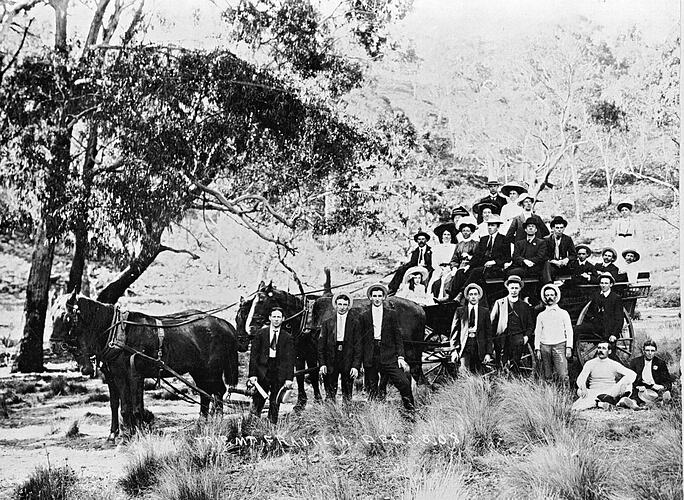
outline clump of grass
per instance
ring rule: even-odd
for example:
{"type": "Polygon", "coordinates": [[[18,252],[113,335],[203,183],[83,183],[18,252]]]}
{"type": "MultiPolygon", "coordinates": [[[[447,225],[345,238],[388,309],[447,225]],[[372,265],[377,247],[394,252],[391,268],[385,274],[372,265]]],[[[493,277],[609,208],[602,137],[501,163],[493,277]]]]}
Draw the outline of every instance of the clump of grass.
{"type": "Polygon", "coordinates": [[[502,436],[508,445],[525,445],[531,443],[553,443],[557,436],[564,436],[566,431],[576,421],[576,414],[571,411],[572,399],[570,392],[549,383],[517,378],[508,380],[502,379],[497,384],[500,397],[501,413],[500,427],[502,436]]]}
{"type": "Polygon", "coordinates": [[[353,427],[356,433],[354,437],[366,456],[385,456],[397,454],[404,446],[405,422],[395,405],[382,402],[369,402],[356,418],[356,423],[353,427]]]}
{"type": "Polygon", "coordinates": [[[106,393],[100,391],[96,391],[96,392],[88,395],[84,402],[87,404],[89,403],[98,402],[109,402],[110,400],[110,396],[106,393]]]}
{"type": "Polygon", "coordinates": [[[68,384],[66,378],[60,375],[50,381],[49,386],[49,394],[53,396],[65,395],[67,390],[68,384]]]}
{"type": "Polygon", "coordinates": [[[17,394],[32,394],[37,392],[37,387],[35,383],[33,383],[22,381],[18,381],[18,382],[11,384],[12,390],[17,394]]]}
{"type": "Polygon", "coordinates": [[[177,459],[178,449],[178,444],[168,436],[142,433],[135,436],[128,447],[129,460],[124,469],[124,474],[119,483],[125,492],[131,495],[139,495],[148,490],[158,482],[159,476],[166,464],[175,463],[177,459]]]}
{"type": "Polygon", "coordinates": [[[70,498],[76,484],[76,475],[73,469],[66,465],[61,467],[37,467],[25,482],[17,487],[14,492],[14,498],[17,500],[66,500],[70,498]]]}
{"type": "Polygon", "coordinates": [[[189,390],[187,386],[175,388],[177,392],[173,392],[164,387],[159,391],[153,393],[152,395],[153,399],[173,401],[176,401],[181,399],[178,394],[182,394],[183,395],[188,394],[189,390]]]}
{"type": "Polygon", "coordinates": [[[152,495],[152,499],[167,500],[222,500],[232,498],[237,498],[237,494],[233,495],[226,494],[226,476],[220,468],[214,467],[209,467],[198,471],[190,469],[174,468],[166,468],[160,476],[159,481],[152,495]]]}
{"type": "Polygon", "coordinates": [[[607,498],[619,498],[615,469],[609,458],[599,451],[591,439],[568,432],[556,437],[553,443],[535,446],[524,459],[513,454],[505,471],[504,490],[501,497],[514,499],[539,497],[541,491],[544,497],[595,500],[607,498]]]}
{"type": "Polygon", "coordinates": [[[72,423],[68,429],[65,434],[65,437],[70,438],[75,438],[80,436],[79,422],[80,421],[76,420],[72,422],[72,423]]]}
{"type": "Polygon", "coordinates": [[[469,500],[475,497],[474,493],[470,489],[467,484],[467,476],[465,471],[460,466],[450,463],[443,467],[416,477],[411,478],[403,495],[403,500],[469,500]]]}
{"type": "Polygon", "coordinates": [[[315,484],[305,488],[302,497],[305,498],[319,500],[353,500],[359,497],[353,493],[351,484],[347,477],[341,477],[334,469],[330,468],[329,470],[324,470],[330,474],[322,473],[320,479],[315,484]]]}

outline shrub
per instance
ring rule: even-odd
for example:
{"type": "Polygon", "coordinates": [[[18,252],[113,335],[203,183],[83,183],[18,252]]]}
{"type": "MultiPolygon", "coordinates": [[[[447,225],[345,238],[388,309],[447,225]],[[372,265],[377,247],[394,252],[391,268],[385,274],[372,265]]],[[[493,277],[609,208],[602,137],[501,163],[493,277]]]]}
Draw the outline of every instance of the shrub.
{"type": "Polygon", "coordinates": [[[233,498],[238,498],[237,494],[226,494],[225,476],[221,469],[214,467],[198,470],[178,468],[165,468],[152,495],[152,499],[167,500],[221,500],[233,498]]]}
{"type": "Polygon", "coordinates": [[[55,468],[49,467],[37,467],[34,471],[24,483],[18,486],[14,492],[14,498],[17,500],[66,500],[71,497],[71,493],[76,485],[76,473],[67,465],[55,468]]]}
{"type": "Polygon", "coordinates": [[[110,400],[110,396],[106,393],[98,391],[94,393],[89,395],[88,396],[85,400],[85,404],[96,402],[109,402],[110,400]]]}
{"type": "Polygon", "coordinates": [[[20,394],[31,394],[37,392],[37,388],[35,383],[31,383],[22,381],[20,381],[13,385],[13,389],[15,393],[20,394]]]}
{"type": "Polygon", "coordinates": [[[65,437],[70,438],[75,438],[80,436],[80,432],[78,419],[72,422],[72,423],[68,430],[66,431],[65,436],[65,437]]]}
{"type": "Polygon", "coordinates": [[[140,495],[158,482],[158,477],[165,465],[176,462],[178,450],[177,443],[167,436],[142,433],[137,435],[129,445],[127,452],[130,458],[124,469],[124,474],[119,483],[126,493],[130,495],[140,495]]]}
{"type": "Polygon", "coordinates": [[[67,380],[61,375],[50,381],[49,386],[49,392],[52,396],[65,395],[67,390],[68,384],[67,380]]]}

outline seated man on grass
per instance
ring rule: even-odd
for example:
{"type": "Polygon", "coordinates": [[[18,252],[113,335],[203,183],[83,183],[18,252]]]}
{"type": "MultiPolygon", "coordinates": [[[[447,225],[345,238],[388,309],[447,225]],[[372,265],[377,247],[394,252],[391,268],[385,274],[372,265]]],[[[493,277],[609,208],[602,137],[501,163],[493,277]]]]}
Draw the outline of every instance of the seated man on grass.
{"type": "Polygon", "coordinates": [[[651,404],[660,400],[668,403],[671,399],[672,379],[670,375],[666,361],[656,355],[657,345],[653,340],[649,339],[644,342],[642,350],[643,355],[631,360],[630,365],[631,370],[635,372],[637,376],[632,394],[632,399],[636,400],[639,404],[651,404]]]}
{"type": "Polygon", "coordinates": [[[613,409],[616,405],[633,409],[637,408],[636,402],[628,397],[638,374],[609,357],[611,349],[609,342],[603,341],[598,343],[596,357],[586,362],[577,380],[579,398],[572,406],[572,411],[580,411],[598,407],[606,409],[613,409]]]}

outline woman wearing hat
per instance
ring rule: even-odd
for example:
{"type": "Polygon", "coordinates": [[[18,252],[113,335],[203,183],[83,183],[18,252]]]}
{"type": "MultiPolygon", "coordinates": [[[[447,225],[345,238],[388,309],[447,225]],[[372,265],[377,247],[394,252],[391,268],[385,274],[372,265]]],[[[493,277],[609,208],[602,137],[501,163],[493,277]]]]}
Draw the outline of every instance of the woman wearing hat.
{"type": "Polygon", "coordinates": [[[409,262],[403,264],[396,270],[392,279],[389,284],[389,291],[391,295],[396,292],[401,284],[407,269],[416,266],[421,266],[427,269],[428,273],[433,272],[432,257],[432,249],[427,243],[430,239],[430,235],[423,231],[419,231],[412,237],[417,244],[417,247],[411,253],[409,262]]]}
{"type": "Polygon", "coordinates": [[[432,260],[434,267],[434,271],[427,286],[427,290],[433,290],[433,285],[451,271],[450,263],[455,254],[456,248],[456,239],[455,235],[457,231],[455,225],[451,222],[447,222],[436,227],[434,231],[438,238],[440,243],[434,246],[432,250],[432,260]]]}
{"type": "Polygon", "coordinates": [[[428,270],[420,266],[415,266],[408,269],[404,275],[403,282],[396,295],[397,297],[401,297],[412,301],[422,305],[434,305],[434,300],[427,294],[425,285],[424,284],[428,277],[428,270]]]}
{"type": "Polygon", "coordinates": [[[502,208],[506,203],[506,199],[498,193],[499,187],[502,184],[496,179],[489,179],[486,185],[489,191],[489,195],[481,198],[473,205],[473,212],[477,217],[478,224],[483,220],[481,212],[476,208],[481,204],[485,203],[494,205],[496,208],[496,213],[499,214],[502,208]]]}
{"type": "Polygon", "coordinates": [[[520,195],[527,192],[527,188],[519,182],[513,181],[502,186],[501,193],[508,198],[507,204],[502,207],[500,216],[504,220],[504,224],[501,229],[501,232],[505,234],[510,226],[511,220],[515,218],[518,215],[522,214],[523,210],[521,206],[517,203],[520,195]]]}
{"type": "Polygon", "coordinates": [[[634,203],[632,200],[626,199],[621,201],[617,205],[617,210],[619,214],[619,218],[613,222],[611,229],[612,245],[617,251],[620,256],[622,252],[626,247],[639,247],[638,240],[640,233],[632,214],[634,203]]]}

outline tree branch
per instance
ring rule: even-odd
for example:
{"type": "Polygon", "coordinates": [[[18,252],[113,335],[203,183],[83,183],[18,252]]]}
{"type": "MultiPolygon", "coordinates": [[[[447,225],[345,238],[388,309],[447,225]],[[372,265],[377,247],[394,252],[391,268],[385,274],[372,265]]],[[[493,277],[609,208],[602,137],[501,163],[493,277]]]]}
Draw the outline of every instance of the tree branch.
{"type": "Polygon", "coordinates": [[[201,258],[196,254],[186,249],[178,249],[164,245],[160,245],[159,249],[159,253],[166,251],[174,253],[182,254],[181,253],[190,255],[191,256],[193,260],[197,260],[201,258]]]}
{"type": "Polygon", "coordinates": [[[96,43],[102,25],[105,12],[111,0],[99,0],[91,21],[88,34],[84,42],[84,47],[82,57],[89,51],[90,47],[96,43]]]}
{"type": "Polygon", "coordinates": [[[143,18],[143,8],[146,0],[141,0],[135,12],[132,20],[122,39],[123,45],[128,45],[131,41],[135,35],[138,25],[142,22],[143,18]]]}
{"type": "Polygon", "coordinates": [[[16,62],[19,54],[22,49],[28,34],[30,27],[34,20],[34,18],[32,18],[25,27],[22,36],[20,43],[17,49],[8,63],[0,72],[0,82],[2,80],[6,71],[10,69],[12,65],[16,62]]]}

